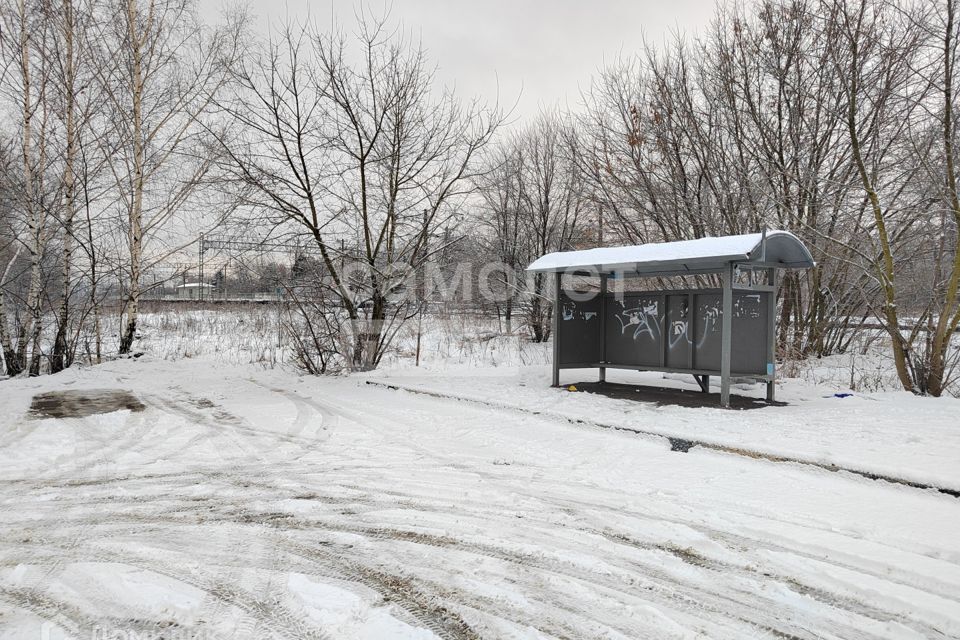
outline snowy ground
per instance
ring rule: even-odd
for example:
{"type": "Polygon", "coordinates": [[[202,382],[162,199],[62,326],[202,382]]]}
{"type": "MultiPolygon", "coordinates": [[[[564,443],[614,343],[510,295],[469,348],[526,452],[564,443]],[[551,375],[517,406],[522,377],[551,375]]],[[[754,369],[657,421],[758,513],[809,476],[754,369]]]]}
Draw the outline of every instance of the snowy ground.
{"type": "MultiPolygon", "coordinates": [[[[371,387],[360,376],[318,379],[258,367],[193,359],[171,362],[145,358],[0,385],[0,637],[247,638],[960,638],[960,499],[844,474],[702,450],[671,452],[666,442],[527,414],[371,387]],[[70,391],[95,398],[105,390],[129,390],[145,408],[43,420],[27,415],[35,393],[70,391]]],[[[547,389],[548,370],[542,365],[463,370],[437,367],[418,372],[396,367],[377,376],[550,409],[786,449],[801,455],[830,456],[958,484],[956,422],[960,401],[921,400],[894,393],[835,399],[829,388],[787,383],[780,393],[792,406],[744,412],[625,406],[616,401],[547,389]]]]}
{"type": "MultiPolygon", "coordinates": [[[[921,398],[905,392],[855,393],[839,398],[832,387],[789,380],[778,385],[778,398],[789,405],[745,412],[709,408],[659,407],[583,393],[564,393],[551,389],[541,367],[512,367],[488,368],[439,366],[434,368],[410,368],[371,373],[370,379],[413,389],[424,389],[498,405],[639,430],[819,464],[831,465],[960,492],[960,400],[953,398],[921,398]]],[[[692,376],[608,370],[608,382],[700,390],[692,376]]],[[[561,384],[597,380],[596,369],[561,371],[561,384]]],[[[760,384],[736,384],[734,394],[764,399],[765,387],[760,384]]]]}

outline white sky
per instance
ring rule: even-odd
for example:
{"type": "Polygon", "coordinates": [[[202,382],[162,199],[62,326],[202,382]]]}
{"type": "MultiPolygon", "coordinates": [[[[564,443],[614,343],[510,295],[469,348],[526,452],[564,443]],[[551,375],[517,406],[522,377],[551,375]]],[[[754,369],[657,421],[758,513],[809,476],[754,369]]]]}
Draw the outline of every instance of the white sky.
{"type": "MultiPolygon", "coordinates": [[[[674,32],[691,33],[702,29],[713,16],[715,0],[596,0],[397,0],[387,5],[381,0],[371,0],[365,4],[378,14],[389,6],[391,18],[420,38],[430,57],[438,66],[438,81],[454,86],[461,100],[479,96],[492,102],[499,95],[500,104],[509,108],[515,104],[514,119],[521,122],[536,115],[541,108],[555,105],[576,107],[580,101],[580,88],[588,85],[593,72],[622,53],[629,54],[641,50],[644,40],[657,45],[674,32]]],[[[260,32],[265,32],[269,23],[281,23],[288,17],[297,20],[311,16],[324,29],[335,19],[348,30],[361,3],[356,0],[247,0],[260,32]]],[[[201,11],[212,19],[223,0],[200,0],[201,11]]]]}

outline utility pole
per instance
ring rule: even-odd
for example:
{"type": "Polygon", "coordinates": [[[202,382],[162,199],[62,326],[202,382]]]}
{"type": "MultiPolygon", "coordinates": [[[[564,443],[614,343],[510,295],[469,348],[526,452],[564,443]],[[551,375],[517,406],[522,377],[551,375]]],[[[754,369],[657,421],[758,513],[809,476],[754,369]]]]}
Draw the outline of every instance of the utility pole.
{"type": "MultiPolygon", "coordinates": [[[[415,366],[419,366],[421,350],[422,326],[424,307],[426,303],[426,279],[423,273],[420,297],[420,307],[418,311],[418,317],[416,347],[415,366]]],[[[429,235],[428,231],[429,209],[423,209],[423,224],[424,242],[423,251],[425,256],[428,256],[428,249],[429,235]]],[[[424,269],[426,266],[426,257],[424,261],[424,269]]]]}
{"type": "Polygon", "coordinates": [[[199,237],[199,256],[198,271],[199,275],[198,290],[198,300],[203,300],[204,291],[203,293],[204,273],[204,237],[202,232],[199,237]]]}

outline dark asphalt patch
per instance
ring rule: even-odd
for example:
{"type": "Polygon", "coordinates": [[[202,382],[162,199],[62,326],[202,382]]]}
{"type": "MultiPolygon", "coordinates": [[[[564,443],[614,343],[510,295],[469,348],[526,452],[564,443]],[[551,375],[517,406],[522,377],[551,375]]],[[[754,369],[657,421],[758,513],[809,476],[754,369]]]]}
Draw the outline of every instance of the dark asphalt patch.
{"type": "MultiPolygon", "coordinates": [[[[719,393],[705,393],[688,389],[657,387],[629,384],[601,382],[578,382],[562,388],[601,395],[612,398],[629,400],[644,403],[652,403],[658,406],[679,406],[693,408],[719,408],[719,393]]],[[[779,401],[768,402],[764,399],[742,396],[732,393],[730,399],[731,409],[758,409],[766,407],[787,407],[787,403],[779,401]]]]}
{"type": "Polygon", "coordinates": [[[129,391],[110,389],[90,389],[47,392],[38,394],[33,397],[30,412],[32,418],[77,418],[123,410],[138,412],[145,410],[145,405],[129,391]]]}

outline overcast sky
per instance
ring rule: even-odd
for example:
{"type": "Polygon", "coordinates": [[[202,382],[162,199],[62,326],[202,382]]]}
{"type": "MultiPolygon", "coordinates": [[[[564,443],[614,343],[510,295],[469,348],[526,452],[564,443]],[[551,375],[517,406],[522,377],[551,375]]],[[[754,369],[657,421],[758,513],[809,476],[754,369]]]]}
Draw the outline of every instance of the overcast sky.
{"type": "MultiPolygon", "coordinates": [[[[715,0],[395,0],[389,4],[376,0],[365,3],[378,13],[391,6],[390,17],[421,39],[431,58],[438,66],[438,80],[455,87],[461,99],[477,95],[492,101],[499,95],[501,105],[516,106],[514,114],[519,122],[533,118],[542,107],[578,105],[580,88],[587,86],[594,71],[623,52],[630,53],[641,50],[644,40],[658,45],[673,32],[693,33],[705,26],[713,14],[715,0]]],[[[259,30],[265,31],[269,22],[282,23],[286,17],[302,19],[309,15],[323,28],[331,24],[332,18],[349,30],[360,2],[353,0],[248,0],[259,30]]],[[[212,17],[223,0],[200,0],[204,12],[212,17]]]]}

